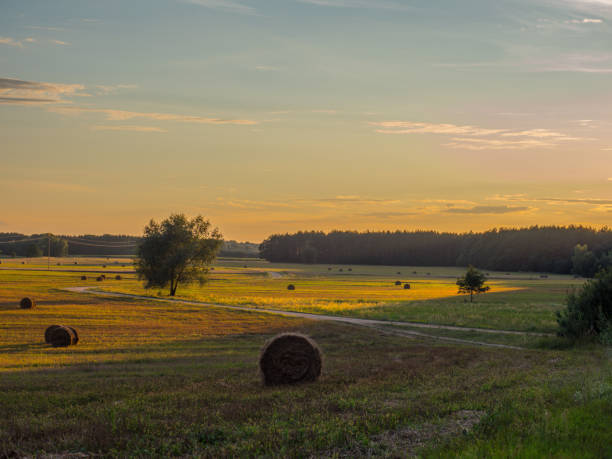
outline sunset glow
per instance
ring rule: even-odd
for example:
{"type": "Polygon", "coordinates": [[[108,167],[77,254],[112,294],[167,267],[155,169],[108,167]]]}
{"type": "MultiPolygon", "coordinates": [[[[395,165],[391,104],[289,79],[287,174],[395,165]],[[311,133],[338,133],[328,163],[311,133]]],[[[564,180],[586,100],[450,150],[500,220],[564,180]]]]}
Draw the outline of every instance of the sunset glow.
{"type": "Polygon", "coordinates": [[[258,242],[270,234],[307,230],[426,229],[466,231],[508,226],[585,224],[599,227],[612,222],[612,2],[606,0],[422,2],[395,0],[300,0],[278,1],[226,0],[74,1],[8,1],[0,6],[0,155],[2,163],[0,232],[105,233],[140,234],[146,221],[176,212],[204,215],[217,225],[226,238],[258,242]]]}

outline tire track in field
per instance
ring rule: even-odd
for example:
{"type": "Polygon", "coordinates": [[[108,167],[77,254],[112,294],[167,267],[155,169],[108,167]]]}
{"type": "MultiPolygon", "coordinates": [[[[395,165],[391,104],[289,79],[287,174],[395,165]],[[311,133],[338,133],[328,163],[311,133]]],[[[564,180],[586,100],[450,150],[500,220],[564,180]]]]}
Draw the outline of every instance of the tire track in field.
{"type": "Polygon", "coordinates": [[[408,327],[432,329],[439,329],[459,331],[514,335],[549,337],[555,335],[543,333],[526,332],[502,330],[473,328],[410,322],[390,321],[337,316],[291,311],[219,304],[180,299],[162,298],[118,292],[91,290],[95,287],[70,287],[63,289],[75,293],[91,294],[99,296],[129,298],[140,300],[213,307],[251,312],[281,315],[285,316],[344,323],[371,328],[383,333],[409,337],[415,337],[428,338],[448,342],[498,348],[528,350],[525,348],[511,345],[485,342],[444,336],[432,335],[412,330],[403,329],[400,327],[408,327]]]}

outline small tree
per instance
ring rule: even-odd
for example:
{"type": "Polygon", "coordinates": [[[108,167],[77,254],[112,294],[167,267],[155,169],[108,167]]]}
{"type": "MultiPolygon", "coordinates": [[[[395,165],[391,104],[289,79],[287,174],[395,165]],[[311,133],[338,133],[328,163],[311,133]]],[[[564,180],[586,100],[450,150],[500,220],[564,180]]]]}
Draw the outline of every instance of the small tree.
{"type": "Polygon", "coordinates": [[[456,283],[459,287],[458,293],[470,293],[470,302],[473,302],[473,293],[479,294],[490,290],[490,287],[483,284],[486,282],[486,276],[477,269],[470,265],[468,268],[466,273],[463,277],[458,279],[456,283]]]}
{"type": "Polygon", "coordinates": [[[587,281],[579,292],[572,291],[568,294],[566,309],[557,312],[557,321],[559,325],[559,335],[572,339],[576,339],[591,335],[599,335],[605,332],[610,332],[612,325],[612,269],[599,272],[594,279],[587,281]]]}
{"type": "Polygon", "coordinates": [[[174,214],[159,223],[153,220],[145,227],[143,240],[138,249],[135,267],[140,279],[146,280],[145,288],[164,288],[169,286],[169,295],[174,297],[179,283],[189,283],[197,281],[201,284],[205,283],[209,265],[213,262],[222,244],[222,236],[217,229],[212,229],[209,221],[200,216],[189,219],[183,214],[174,214]]]}

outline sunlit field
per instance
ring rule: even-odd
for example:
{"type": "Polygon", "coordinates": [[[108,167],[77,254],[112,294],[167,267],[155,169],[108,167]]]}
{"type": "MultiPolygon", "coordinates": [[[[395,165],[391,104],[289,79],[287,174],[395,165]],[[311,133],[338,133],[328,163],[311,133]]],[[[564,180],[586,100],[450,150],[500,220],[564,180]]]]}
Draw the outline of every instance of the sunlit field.
{"type": "MultiPolygon", "coordinates": [[[[81,282],[79,272],[0,270],[0,456],[99,455],[107,457],[230,456],[344,457],[421,455],[430,457],[475,456],[572,456],[579,450],[582,457],[603,457],[611,453],[612,436],[609,426],[612,386],[608,351],[595,345],[569,350],[533,350],[497,349],[442,343],[432,339],[396,336],[377,329],[292,318],[251,311],[228,310],[212,306],[110,298],[64,291],[67,286],[100,286],[93,275],[81,282]],[[305,332],[318,342],[324,354],[324,372],[319,382],[287,388],[264,388],[257,370],[258,350],[272,334],[290,330],[305,332]],[[72,324],[80,334],[79,345],[55,349],[43,343],[44,328],[53,323],[72,324]],[[33,310],[19,310],[19,298],[29,295],[38,302],[33,310]]],[[[259,279],[261,289],[270,297],[290,279],[298,289],[309,289],[311,297],[322,294],[328,284],[336,297],[343,291],[372,289],[383,303],[386,299],[384,275],[374,272],[376,279],[353,279],[348,275],[327,279],[313,267],[303,269],[283,267],[290,277],[277,279],[222,260],[215,269],[212,282],[200,290],[231,282],[247,291],[249,282],[259,279]]],[[[137,289],[133,274],[127,274],[128,280],[109,277],[102,283],[108,290],[137,289]]],[[[539,286],[543,280],[500,295],[527,295],[536,305],[541,302],[539,286]]],[[[448,301],[464,304],[461,297],[442,300],[421,300],[419,305],[448,301]]],[[[232,299],[230,286],[216,294],[232,299]]],[[[480,297],[477,304],[486,310],[490,305],[480,297]]],[[[391,286],[389,296],[404,294],[391,286]]],[[[277,298],[287,298],[287,292],[279,290],[277,298]]],[[[444,286],[441,277],[430,282],[444,286]]]]}
{"type": "MultiPolygon", "coordinates": [[[[196,285],[180,286],[176,295],[181,298],[217,304],[233,305],[400,321],[420,322],[483,328],[553,333],[556,327],[555,312],[562,307],[567,292],[584,281],[570,276],[552,275],[544,277],[536,273],[489,273],[491,292],[475,297],[475,303],[470,303],[466,295],[457,295],[456,278],[465,271],[460,268],[376,266],[341,266],[274,264],[252,259],[220,259],[210,272],[209,281],[203,286],[196,285]],[[288,284],[293,284],[296,290],[287,290],[288,284]],[[403,283],[409,283],[411,288],[405,290],[403,283]]],[[[92,283],[95,287],[103,290],[150,296],[167,297],[168,291],[156,289],[145,290],[133,273],[125,276],[121,282],[92,283]]],[[[90,260],[92,268],[98,267],[100,271],[111,270],[117,260],[90,260]]]]}

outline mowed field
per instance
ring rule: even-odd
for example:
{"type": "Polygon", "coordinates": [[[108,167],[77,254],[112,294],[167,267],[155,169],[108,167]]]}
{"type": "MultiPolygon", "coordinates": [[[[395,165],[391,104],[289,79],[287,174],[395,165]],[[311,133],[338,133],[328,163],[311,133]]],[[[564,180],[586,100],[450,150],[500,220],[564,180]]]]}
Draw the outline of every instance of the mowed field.
{"type": "MultiPolygon", "coordinates": [[[[70,267],[53,259],[50,272],[20,270],[47,266],[42,260],[2,260],[0,275],[0,457],[84,454],[110,457],[225,456],[348,457],[368,456],[489,457],[527,456],[604,457],[612,455],[612,377],[610,351],[593,343],[573,348],[504,349],[445,343],[432,338],[399,336],[386,330],[265,314],[255,309],[267,307],[338,315],[516,330],[554,331],[554,311],[562,306],[566,289],[582,282],[568,277],[517,273],[491,273],[492,293],[480,296],[472,306],[456,293],[455,279],[462,271],[452,268],[343,267],[275,265],[247,260],[220,260],[207,285],[178,289],[182,297],[216,303],[253,307],[253,311],[231,310],[204,304],[163,303],[154,299],[108,298],[62,290],[68,287],[83,286],[155,296],[159,292],[142,290],[126,260],[82,259],[70,267]],[[258,352],[267,339],[281,331],[306,332],[318,342],[324,354],[323,375],[317,383],[285,388],[264,388],[257,370],[258,352]],[[81,339],[77,346],[53,349],[43,343],[44,328],[58,322],[78,328],[81,339]],[[122,280],[97,281],[90,271],[121,272],[122,280]],[[19,310],[18,300],[24,296],[32,296],[39,304],[32,310],[19,310]],[[395,279],[411,283],[410,291],[394,285],[395,279]],[[288,282],[297,286],[295,291],[286,290],[288,282]],[[80,281],[81,269],[88,279],[80,281]]],[[[432,335],[452,332],[433,330],[432,335]]]]}

